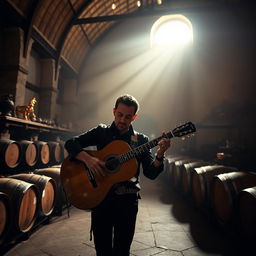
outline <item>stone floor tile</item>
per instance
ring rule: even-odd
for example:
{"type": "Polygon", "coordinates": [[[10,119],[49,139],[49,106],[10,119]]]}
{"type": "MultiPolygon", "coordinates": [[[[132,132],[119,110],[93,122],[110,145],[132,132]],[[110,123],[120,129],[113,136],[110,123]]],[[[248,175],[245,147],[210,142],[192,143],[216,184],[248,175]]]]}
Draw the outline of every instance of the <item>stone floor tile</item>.
{"type": "Polygon", "coordinates": [[[151,223],[153,231],[155,232],[158,231],[170,231],[175,232],[173,231],[182,232],[184,231],[183,227],[179,224],[175,223],[171,223],[157,222],[155,223],[151,223]]]}
{"type": "Polygon", "coordinates": [[[136,232],[140,233],[143,232],[148,232],[152,231],[152,227],[151,223],[147,220],[138,220],[136,226],[136,232]]]}
{"type": "Polygon", "coordinates": [[[138,233],[136,232],[134,236],[134,240],[149,246],[153,247],[157,244],[155,244],[155,240],[153,232],[144,232],[138,233]]]}
{"type": "Polygon", "coordinates": [[[154,233],[157,247],[158,246],[164,246],[169,249],[180,251],[196,246],[192,242],[184,231],[180,232],[162,231],[157,231],[155,232],[154,233]]]}
{"type": "Polygon", "coordinates": [[[134,250],[132,251],[132,255],[139,256],[145,256],[156,255],[160,255],[158,254],[164,251],[164,249],[162,249],[155,247],[150,247],[150,248],[138,250],[134,250]]]}
{"type": "Polygon", "coordinates": [[[135,240],[133,240],[131,247],[131,251],[137,250],[141,250],[149,248],[153,247],[152,246],[142,243],[144,242],[139,242],[135,240]]]}
{"type": "Polygon", "coordinates": [[[175,251],[171,250],[166,250],[158,254],[156,255],[158,256],[183,256],[182,252],[175,251]]]}

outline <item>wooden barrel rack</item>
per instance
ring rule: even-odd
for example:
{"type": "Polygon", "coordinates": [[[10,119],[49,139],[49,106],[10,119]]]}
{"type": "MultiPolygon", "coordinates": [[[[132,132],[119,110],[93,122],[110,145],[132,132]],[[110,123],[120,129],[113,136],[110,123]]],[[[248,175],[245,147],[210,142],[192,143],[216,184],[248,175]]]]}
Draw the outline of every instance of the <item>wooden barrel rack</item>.
{"type": "Polygon", "coordinates": [[[27,182],[11,178],[0,178],[0,191],[8,196],[10,203],[10,216],[8,225],[9,225],[12,232],[17,234],[21,233],[25,233],[31,230],[36,220],[38,214],[39,204],[39,195],[38,190],[35,185],[27,182]]]}
{"type": "Polygon", "coordinates": [[[256,235],[256,172],[242,171],[235,167],[222,165],[215,162],[211,162],[204,160],[195,160],[186,156],[170,155],[166,157],[165,165],[165,172],[167,173],[168,181],[171,184],[170,189],[176,184],[175,191],[179,193],[193,206],[208,218],[229,234],[235,235],[240,239],[244,238],[250,242],[256,235]]]}
{"type": "Polygon", "coordinates": [[[56,201],[54,209],[54,214],[59,215],[61,215],[63,210],[68,203],[67,200],[61,181],[60,176],[60,166],[53,166],[51,167],[40,169],[35,170],[34,173],[37,174],[44,175],[50,177],[55,181],[56,187],[56,201]]]}
{"type": "Polygon", "coordinates": [[[243,190],[251,187],[256,186],[256,174],[248,172],[231,172],[229,173],[225,173],[218,175],[213,178],[212,186],[211,201],[212,208],[216,217],[216,218],[221,225],[232,225],[237,222],[238,215],[237,217],[238,207],[238,198],[239,192],[243,190]]]}
{"type": "Polygon", "coordinates": [[[239,192],[238,199],[238,204],[239,224],[240,230],[243,236],[247,239],[251,239],[256,237],[256,186],[248,188],[246,188],[239,192]]]}
{"type": "Polygon", "coordinates": [[[194,169],[192,173],[192,185],[193,197],[195,204],[199,207],[210,207],[210,202],[211,186],[214,176],[222,173],[231,172],[237,170],[236,168],[219,165],[207,165],[209,166],[205,166],[194,168],[194,169]]]}
{"type": "Polygon", "coordinates": [[[5,241],[7,236],[10,229],[10,224],[9,226],[10,218],[10,200],[7,194],[0,192],[0,247],[5,241]]]}
{"type": "Polygon", "coordinates": [[[40,213],[44,216],[49,216],[52,212],[54,208],[56,196],[56,185],[54,180],[48,176],[35,174],[27,174],[22,173],[24,174],[17,174],[9,177],[21,180],[22,180],[35,185],[37,188],[39,192],[39,197],[40,213]]]}
{"type": "Polygon", "coordinates": [[[20,166],[21,168],[32,169],[38,161],[39,153],[37,145],[32,141],[26,140],[20,140],[18,142],[20,146],[22,154],[21,155],[21,159],[20,166]]]}
{"type": "Polygon", "coordinates": [[[69,138],[77,134],[70,130],[64,128],[9,116],[0,116],[0,216],[0,255],[4,254],[8,249],[20,241],[25,240],[39,227],[44,223],[48,223],[53,216],[62,215],[63,204],[68,205],[61,185],[59,176],[60,166],[65,157],[67,157],[67,152],[64,148],[64,142],[69,138]]]}
{"type": "Polygon", "coordinates": [[[0,162],[4,169],[5,168],[10,169],[14,168],[18,166],[21,160],[21,149],[19,143],[16,142],[16,141],[8,139],[1,139],[0,142],[0,162]]]}

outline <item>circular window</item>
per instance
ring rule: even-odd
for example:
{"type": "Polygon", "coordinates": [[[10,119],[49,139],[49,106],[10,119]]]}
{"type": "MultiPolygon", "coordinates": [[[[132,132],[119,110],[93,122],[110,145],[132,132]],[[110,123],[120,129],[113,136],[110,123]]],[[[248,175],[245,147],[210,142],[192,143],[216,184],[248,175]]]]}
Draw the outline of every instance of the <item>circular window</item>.
{"type": "Polygon", "coordinates": [[[151,41],[151,47],[158,46],[177,47],[175,46],[185,45],[193,42],[193,30],[191,22],[184,16],[179,14],[175,15],[166,15],[159,18],[153,25],[151,29],[150,39],[151,41]]]}

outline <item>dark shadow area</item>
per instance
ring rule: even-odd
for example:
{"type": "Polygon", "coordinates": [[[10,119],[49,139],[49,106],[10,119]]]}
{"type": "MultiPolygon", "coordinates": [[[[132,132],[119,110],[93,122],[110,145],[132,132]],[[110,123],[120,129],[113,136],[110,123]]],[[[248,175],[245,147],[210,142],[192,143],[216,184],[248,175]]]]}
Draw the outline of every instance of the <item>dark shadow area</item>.
{"type": "MultiPolygon", "coordinates": [[[[188,223],[189,227],[188,231],[191,238],[204,253],[211,255],[236,256],[254,255],[256,251],[255,242],[242,238],[239,233],[236,233],[220,226],[210,213],[205,210],[196,208],[196,207],[190,199],[184,197],[177,191],[172,188],[170,181],[166,173],[162,173],[156,181],[156,186],[152,192],[152,187],[148,188],[146,184],[143,186],[144,192],[149,194],[153,193],[158,195],[160,200],[165,204],[170,204],[170,216],[174,217],[179,223],[188,223]]],[[[144,185],[143,179],[142,182],[144,185]]]]}

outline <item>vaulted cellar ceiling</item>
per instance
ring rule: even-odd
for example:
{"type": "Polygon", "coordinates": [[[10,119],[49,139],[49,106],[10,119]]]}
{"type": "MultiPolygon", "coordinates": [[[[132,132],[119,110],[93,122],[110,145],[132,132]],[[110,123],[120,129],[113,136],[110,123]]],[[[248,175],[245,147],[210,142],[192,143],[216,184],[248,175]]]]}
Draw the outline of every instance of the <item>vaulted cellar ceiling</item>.
{"type": "Polygon", "coordinates": [[[229,8],[248,1],[228,0],[209,1],[205,0],[198,1],[172,0],[144,0],[140,1],[134,0],[25,0],[3,0],[2,4],[3,6],[1,14],[2,18],[1,23],[6,22],[9,26],[16,25],[20,26],[25,30],[24,55],[28,49],[29,40],[33,38],[38,48],[43,48],[52,57],[58,61],[62,60],[76,73],[78,73],[85,58],[91,49],[107,32],[112,26],[126,18],[131,18],[136,16],[161,14],[183,10],[196,10],[218,8],[229,8]],[[114,2],[116,8],[111,8],[114,2]],[[141,6],[137,7],[139,1],[141,6]]]}

